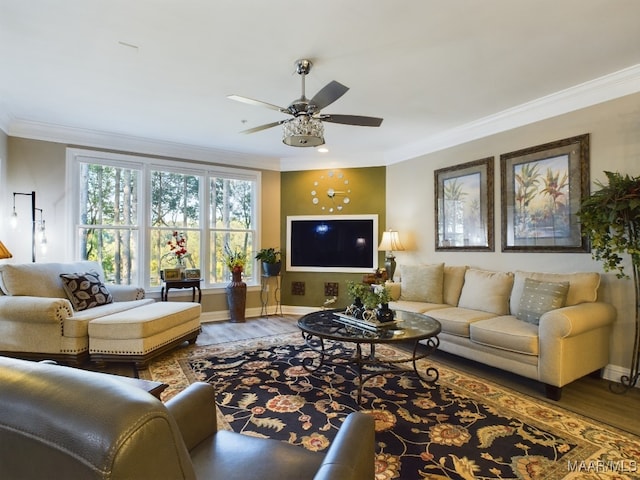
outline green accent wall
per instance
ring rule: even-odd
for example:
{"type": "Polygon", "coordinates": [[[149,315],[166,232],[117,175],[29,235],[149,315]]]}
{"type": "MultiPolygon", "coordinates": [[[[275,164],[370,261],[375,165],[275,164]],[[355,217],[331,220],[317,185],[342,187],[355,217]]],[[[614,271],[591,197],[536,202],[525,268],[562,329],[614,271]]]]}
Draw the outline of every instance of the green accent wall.
{"type": "MultiPolygon", "coordinates": [[[[386,167],[369,167],[367,168],[329,168],[321,170],[286,172],[281,173],[281,242],[283,256],[287,256],[286,232],[288,215],[317,215],[378,214],[378,243],[386,226],[386,167]],[[330,202],[326,194],[327,187],[342,192],[349,190],[349,204],[343,204],[343,194],[336,195],[334,203],[330,202]],[[344,206],[340,212],[335,207],[333,214],[328,211],[333,204],[344,206]],[[312,190],[316,190],[319,203],[313,204],[312,190]],[[325,209],[320,209],[324,203],[325,209]],[[317,181],[319,186],[313,185],[317,181]],[[348,179],[348,184],[343,183],[348,179]]],[[[325,296],[325,282],[338,283],[339,293],[335,307],[343,307],[349,304],[351,300],[346,294],[346,282],[350,280],[362,280],[362,274],[325,273],[311,272],[289,272],[282,268],[281,300],[283,305],[321,307],[329,296],[325,296]],[[292,295],[292,282],[305,282],[305,295],[292,295]]],[[[384,252],[379,252],[379,266],[384,267],[384,252]]]]}

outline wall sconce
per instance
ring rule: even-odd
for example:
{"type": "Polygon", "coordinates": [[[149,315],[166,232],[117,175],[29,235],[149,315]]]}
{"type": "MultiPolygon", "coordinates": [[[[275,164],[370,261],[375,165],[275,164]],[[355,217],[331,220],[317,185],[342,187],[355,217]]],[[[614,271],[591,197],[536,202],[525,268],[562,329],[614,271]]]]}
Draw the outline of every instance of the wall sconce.
{"type": "Polygon", "coordinates": [[[36,262],[36,230],[38,233],[38,241],[40,244],[42,253],[46,253],[47,241],[45,227],[45,222],[42,209],[36,207],[36,192],[32,191],[31,193],[13,192],[13,207],[11,219],[11,226],[16,229],[18,217],[16,210],[16,195],[27,196],[31,196],[31,207],[32,229],[32,262],[36,262]],[[40,221],[37,221],[36,216],[36,212],[40,212],[40,221]]]}
{"type": "Polygon", "coordinates": [[[385,259],[385,268],[387,272],[388,279],[393,282],[393,278],[396,268],[395,258],[392,251],[404,251],[405,249],[400,241],[398,231],[389,230],[384,232],[378,248],[379,251],[387,251],[385,259]]]}

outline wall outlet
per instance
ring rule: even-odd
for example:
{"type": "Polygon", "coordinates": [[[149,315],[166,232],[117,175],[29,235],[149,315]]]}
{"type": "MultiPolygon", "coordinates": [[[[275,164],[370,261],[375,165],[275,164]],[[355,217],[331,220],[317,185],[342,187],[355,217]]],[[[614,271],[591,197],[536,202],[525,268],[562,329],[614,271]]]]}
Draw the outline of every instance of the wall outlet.
{"type": "Polygon", "coordinates": [[[339,296],[339,283],[335,282],[325,282],[324,285],[324,296],[327,297],[339,296]]]}
{"type": "Polygon", "coordinates": [[[291,283],[291,294],[294,295],[300,295],[304,296],[305,294],[305,282],[301,281],[295,281],[291,283]]]}

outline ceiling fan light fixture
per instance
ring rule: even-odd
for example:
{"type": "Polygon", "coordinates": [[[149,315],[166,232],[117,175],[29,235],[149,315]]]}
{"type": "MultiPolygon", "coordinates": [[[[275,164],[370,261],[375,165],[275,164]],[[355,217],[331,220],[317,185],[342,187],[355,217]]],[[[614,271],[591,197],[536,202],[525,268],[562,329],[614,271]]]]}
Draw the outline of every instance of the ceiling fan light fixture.
{"type": "Polygon", "coordinates": [[[316,147],[325,143],[324,138],[324,128],[321,121],[312,117],[305,115],[299,115],[290,120],[283,123],[283,143],[290,146],[299,147],[316,147]]]}

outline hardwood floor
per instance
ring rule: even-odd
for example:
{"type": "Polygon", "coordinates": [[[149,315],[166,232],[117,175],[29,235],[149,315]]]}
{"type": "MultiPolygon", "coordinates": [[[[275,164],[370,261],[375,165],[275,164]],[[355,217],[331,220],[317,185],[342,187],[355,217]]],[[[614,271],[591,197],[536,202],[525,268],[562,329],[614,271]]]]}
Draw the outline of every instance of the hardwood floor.
{"type": "MultiPolygon", "coordinates": [[[[640,435],[640,388],[635,388],[624,394],[616,394],[609,390],[610,381],[586,377],[578,380],[564,387],[561,400],[556,402],[546,399],[544,393],[544,387],[538,382],[439,351],[433,356],[436,360],[479,377],[488,379],[524,394],[596,420],[636,435],[640,435]]],[[[215,322],[203,324],[203,330],[196,343],[202,346],[264,336],[282,334],[299,331],[296,324],[297,316],[273,316],[265,318],[249,318],[243,323],[215,322]]]]}

